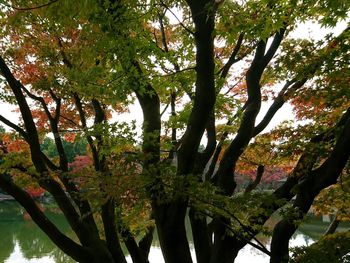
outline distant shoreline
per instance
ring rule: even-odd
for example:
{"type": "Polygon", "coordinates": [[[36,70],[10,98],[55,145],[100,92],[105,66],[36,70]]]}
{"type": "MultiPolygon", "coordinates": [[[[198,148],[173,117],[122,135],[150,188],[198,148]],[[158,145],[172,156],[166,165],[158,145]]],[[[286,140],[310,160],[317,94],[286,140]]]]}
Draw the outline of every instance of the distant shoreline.
{"type": "Polygon", "coordinates": [[[15,200],[11,195],[8,195],[0,193],[0,201],[4,201],[15,200]]]}

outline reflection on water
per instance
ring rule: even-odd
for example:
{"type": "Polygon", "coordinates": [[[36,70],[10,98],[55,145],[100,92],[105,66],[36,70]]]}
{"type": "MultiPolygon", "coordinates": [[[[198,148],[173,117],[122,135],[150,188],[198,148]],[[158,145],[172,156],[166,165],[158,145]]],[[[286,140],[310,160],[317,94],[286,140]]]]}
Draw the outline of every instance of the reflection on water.
{"type": "MultiPolygon", "coordinates": [[[[248,262],[257,263],[269,263],[269,259],[270,259],[267,255],[260,251],[248,245],[247,245],[240,251],[235,262],[236,263],[244,263],[248,262]]],[[[314,241],[314,240],[300,232],[297,232],[292,238],[290,241],[290,246],[292,247],[305,245],[309,245],[315,242],[314,241]]],[[[269,249],[269,244],[265,246],[269,249]]]]}
{"type": "MultiPolygon", "coordinates": [[[[13,263],[18,262],[22,263],[31,262],[40,262],[39,259],[46,258],[46,261],[40,261],[42,262],[67,263],[74,262],[57,248],[41,230],[27,217],[24,209],[19,206],[15,201],[1,201],[0,206],[0,262],[13,263]]],[[[55,209],[46,209],[47,216],[54,221],[61,231],[67,234],[69,228],[63,217],[56,213],[55,214],[55,209]]]]}
{"type": "Polygon", "coordinates": [[[22,253],[21,248],[17,242],[12,253],[5,261],[4,263],[47,263],[55,263],[55,259],[51,256],[43,256],[39,258],[35,257],[35,258],[28,259],[24,257],[26,256],[22,253]]]}
{"type": "MultiPolygon", "coordinates": [[[[19,206],[15,201],[2,201],[0,204],[0,262],[9,263],[73,263],[74,261],[60,251],[42,231],[27,217],[24,209],[19,206]]],[[[317,222],[311,224],[307,224],[299,230],[299,231],[290,241],[291,246],[309,245],[323,233],[328,223],[317,222]]],[[[268,263],[270,259],[266,255],[250,246],[247,246],[240,251],[236,260],[237,263],[244,263],[248,262],[255,263],[268,263]]],[[[45,212],[61,231],[74,239],[73,233],[69,232],[69,227],[63,216],[58,213],[55,208],[45,207],[45,212]]],[[[154,246],[151,247],[150,256],[150,262],[155,263],[163,263],[164,261],[159,246],[158,242],[154,242],[154,246]]],[[[260,237],[260,241],[268,245],[269,239],[260,237]]],[[[194,253],[192,248],[192,256],[194,259],[194,253]]],[[[128,262],[132,262],[128,256],[128,262]]]]}

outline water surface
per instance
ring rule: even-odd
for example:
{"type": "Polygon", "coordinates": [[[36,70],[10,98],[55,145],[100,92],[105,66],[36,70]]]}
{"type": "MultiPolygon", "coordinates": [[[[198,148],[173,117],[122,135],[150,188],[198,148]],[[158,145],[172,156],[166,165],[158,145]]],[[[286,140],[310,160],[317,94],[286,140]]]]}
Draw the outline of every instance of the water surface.
{"type": "MultiPolygon", "coordinates": [[[[59,250],[52,242],[31,220],[26,213],[24,209],[19,206],[15,201],[2,201],[0,204],[0,263],[71,263],[75,262],[59,250]]],[[[314,220],[303,225],[289,242],[291,246],[309,245],[319,238],[325,230],[329,223],[325,223],[314,220]]],[[[237,263],[269,263],[269,257],[252,247],[248,245],[240,251],[236,260],[237,263]]],[[[54,206],[45,206],[45,214],[59,227],[61,231],[74,239],[74,236],[64,218],[54,206]]],[[[154,242],[150,252],[150,263],[164,263],[158,242],[154,242]]],[[[268,246],[269,239],[262,237],[259,240],[268,246]]],[[[129,256],[127,262],[132,262],[129,256]]],[[[194,253],[192,248],[192,255],[194,258],[194,253]]],[[[190,247],[194,248],[192,242],[190,247]]]]}

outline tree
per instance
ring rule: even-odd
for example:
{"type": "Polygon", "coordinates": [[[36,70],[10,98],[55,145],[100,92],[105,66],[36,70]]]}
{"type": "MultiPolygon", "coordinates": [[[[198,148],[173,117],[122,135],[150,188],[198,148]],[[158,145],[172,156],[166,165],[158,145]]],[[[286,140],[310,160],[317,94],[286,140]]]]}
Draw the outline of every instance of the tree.
{"type": "MultiPolygon", "coordinates": [[[[44,214],[24,189],[4,176],[0,175],[0,187],[12,195],[27,211],[35,222],[61,250],[78,262],[127,262],[120,246],[124,242],[134,262],[147,262],[155,225],[165,262],[192,262],[184,221],[188,213],[198,263],[233,262],[241,248],[249,244],[269,255],[272,262],[287,262],[289,239],[321,190],[336,183],[349,159],[350,122],[349,95],[349,25],[339,35],[330,33],[321,42],[310,39],[293,39],[287,35],[302,21],[316,19],[325,27],[333,27],[347,16],[350,4],[346,1],[193,1],[68,1],[16,1],[1,7],[2,34],[0,69],[3,81],[1,99],[17,105],[23,121],[17,124],[0,115],[0,120],[19,134],[27,143],[31,159],[30,165],[19,166],[11,161],[11,155],[3,154],[6,172],[12,174],[19,170],[51,194],[78,238],[73,240],[62,233],[44,214]],[[243,196],[239,193],[235,176],[247,158],[260,166],[271,165],[265,157],[270,154],[277,161],[294,166],[284,183],[273,192],[253,192],[251,186],[243,196]],[[82,168],[70,170],[67,154],[63,141],[64,137],[71,141],[85,138],[92,163],[86,162],[82,168]],[[309,121],[303,126],[283,125],[266,134],[261,135],[275,114],[287,100],[291,101],[299,119],[309,121]],[[265,221],[280,208],[290,210],[273,230],[271,252],[258,242],[251,242],[255,235],[264,230],[265,221]],[[135,125],[113,120],[112,116],[125,111],[135,100],[141,105],[143,116],[141,146],[136,135],[135,125]],[[50,132],[53,137],[60,160],[53,160],[40,148],[43,138],[50,132]],[[272,101],[270,108],[260,122],[256,124],[262,101],[272,101]],[[204,150],[200,145],[203,135],[207,138],[204,150]],[[227,125],[217,125],[217,121],[226,121],[227,125]],[[257,159],[253,151],[262,155],[257,159]]],[[[259,177],[264,176],[261,168],[257,168],[259,177]]]]}

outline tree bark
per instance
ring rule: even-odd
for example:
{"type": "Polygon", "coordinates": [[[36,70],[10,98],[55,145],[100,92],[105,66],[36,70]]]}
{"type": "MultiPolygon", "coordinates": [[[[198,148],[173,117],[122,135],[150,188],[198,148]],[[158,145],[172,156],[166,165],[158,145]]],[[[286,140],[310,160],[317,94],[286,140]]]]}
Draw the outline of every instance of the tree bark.
{"type": "Polygon", "coordinates": [[[297,226],[294,221],[302,219],[311,206],[315,198],[321,190],[331,185],[336,183],[337,180],[349,159],[350,153],[350,132],[350,107],[339,122],[345,122],[341,133],[330,155],[322,165],[309,173],[302,182],[298,185],[298,193],[293,205],[297,212],[295,216],[291,218],[286,218],[280,221],[275,227],[273,233],[271,244],[271,255],[270,263],[287,262],[289,258],[288,251],[289,240],[297,228],[297,226]]]}
{"type": "Polygon", "coordinates": [[[208,228],[206,217],[196,211],[195,208],[190,208],[189,213],[189,217],[191,225],[191,228],[193,236],[193,241],[196,255],[197,263],[208,263],[210,262],[212,245],[211,236],[211,234],[208,228]]]}
{"type": "Polygon", "coordinates": [[[340,220],[338,220],[336,214],[334,218],[331,222],[324,235],[326,236],[327,235],[334,234],[338,226],[339,226],[340,220]]]}
{"type": "Polygon", "coordinates": [[[165,262],[168,263],[176,263],[180,262],[185,263],[192,263],[192,260],[184,222],[187,206],[187,202],[176,202],[172,201],[174,202],[163,204],[155,204],[154,212],[158,234],[159,240],[163,254],[165,262]]]}

